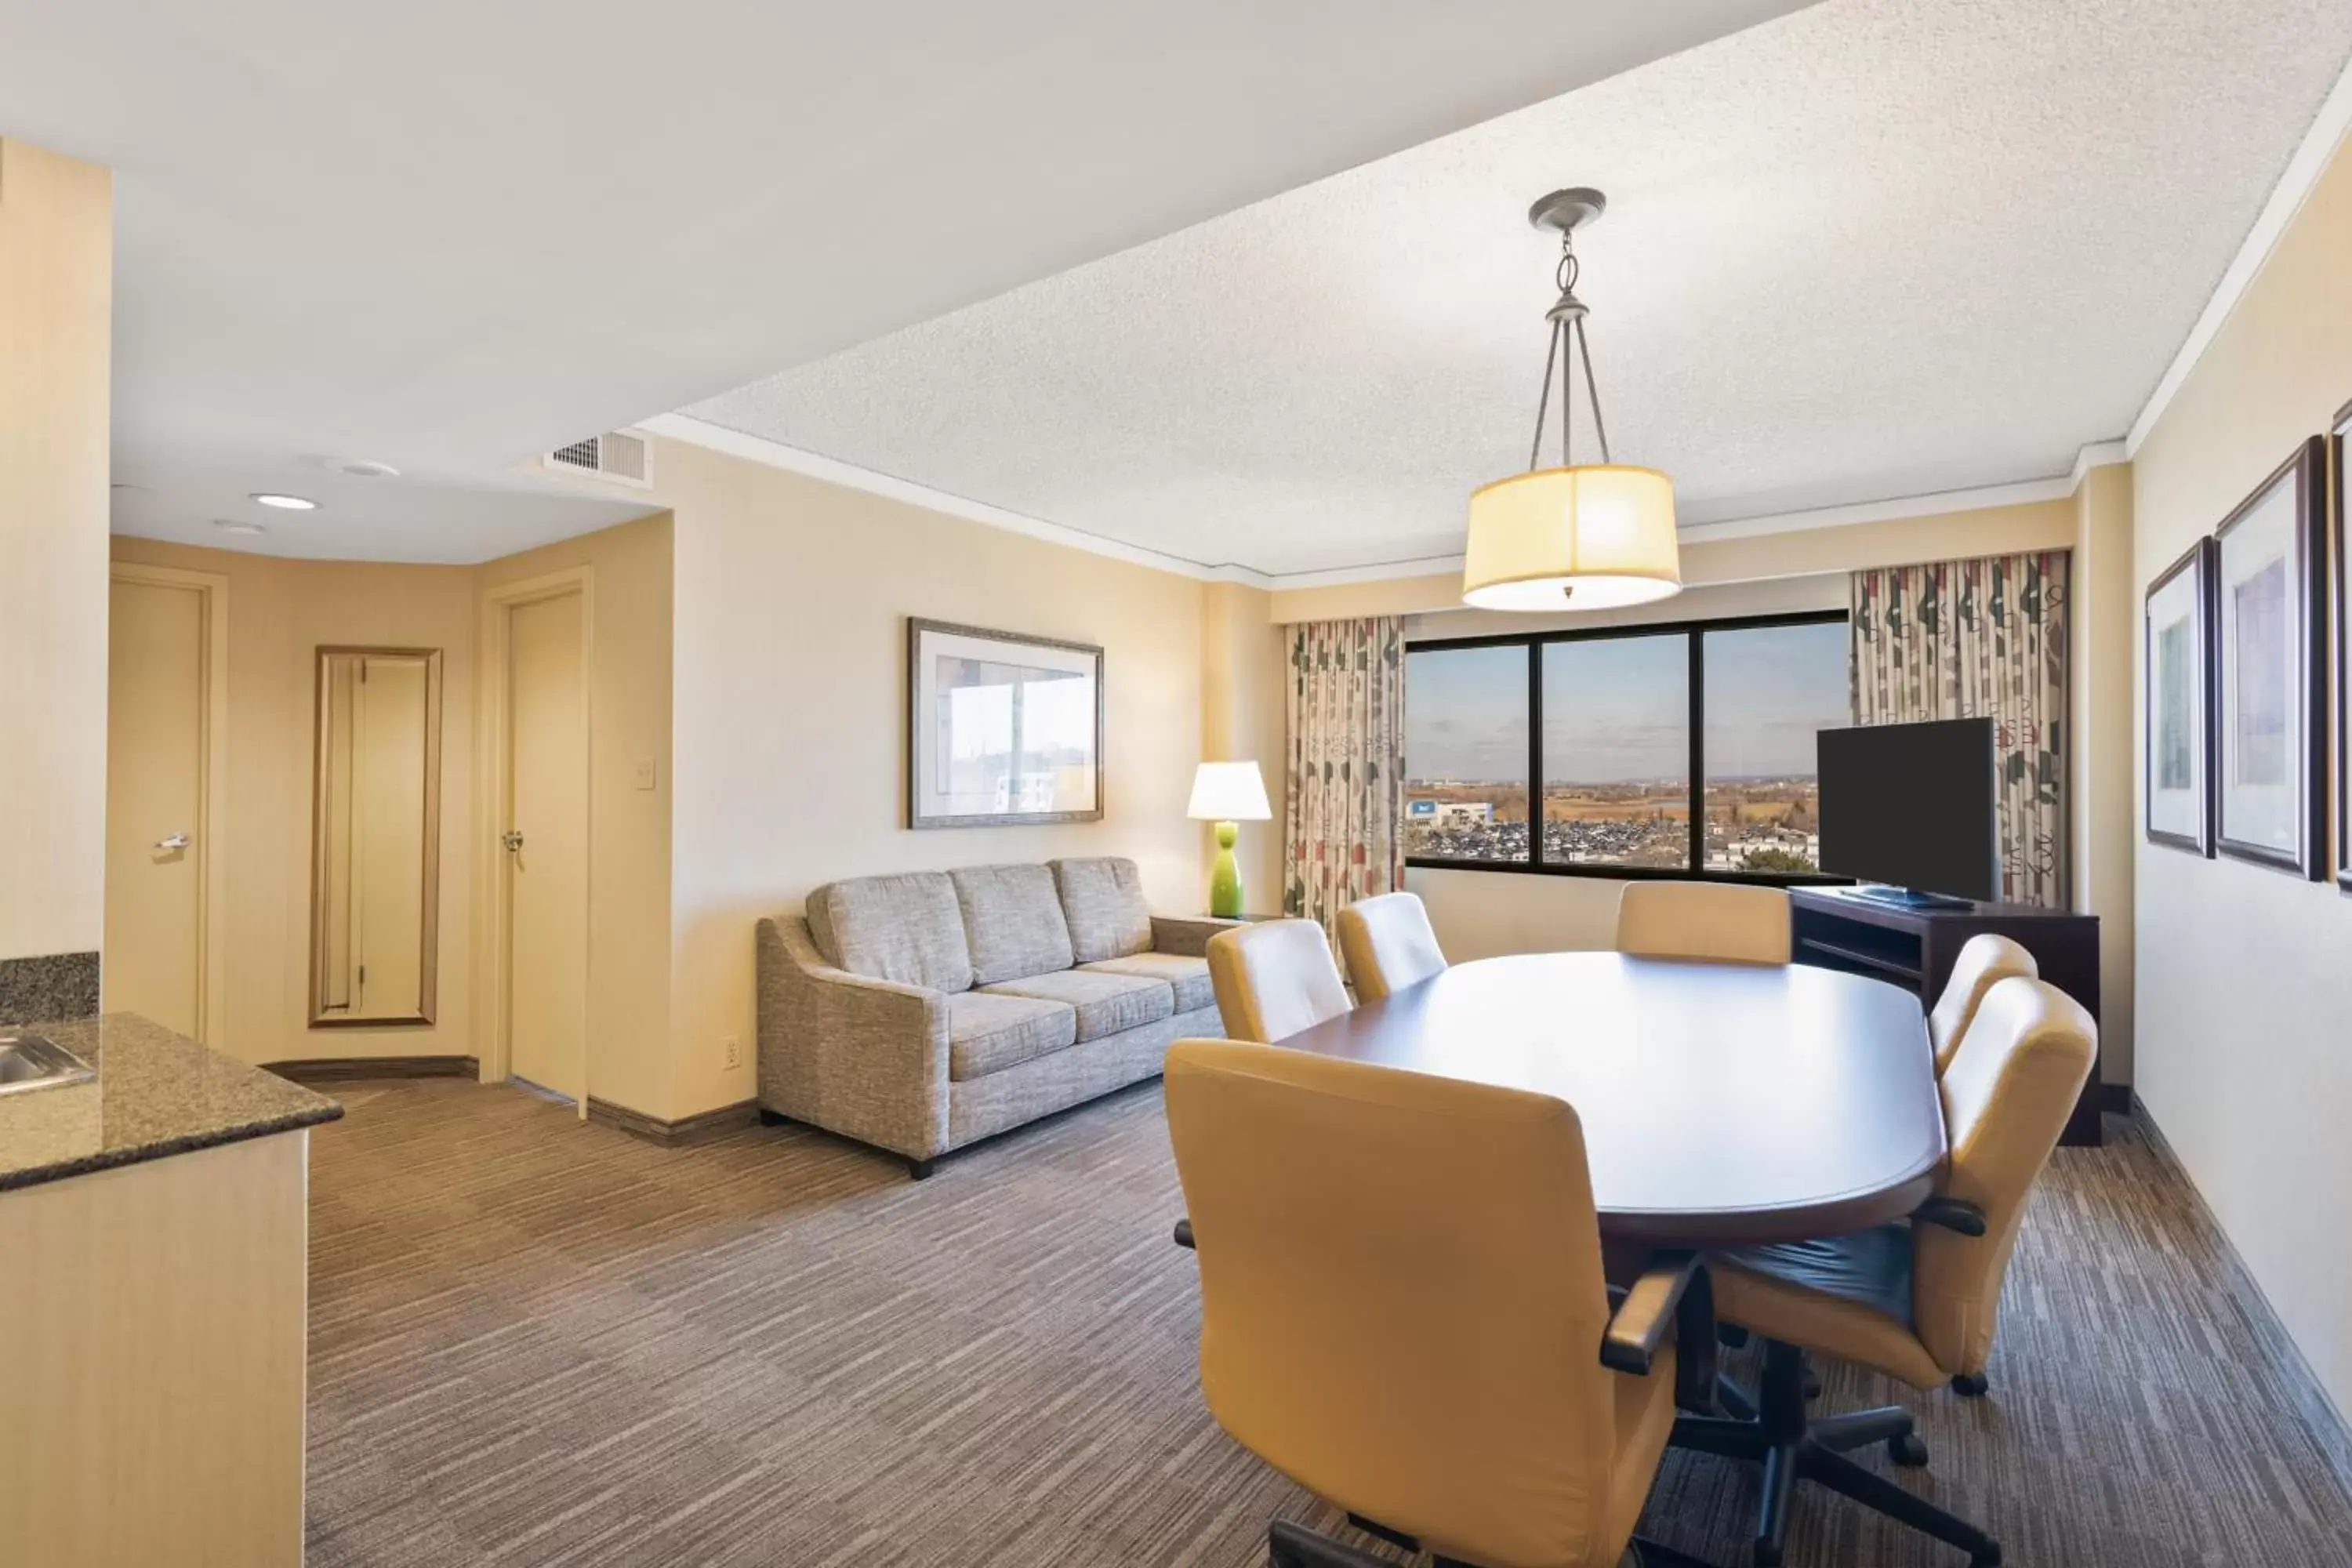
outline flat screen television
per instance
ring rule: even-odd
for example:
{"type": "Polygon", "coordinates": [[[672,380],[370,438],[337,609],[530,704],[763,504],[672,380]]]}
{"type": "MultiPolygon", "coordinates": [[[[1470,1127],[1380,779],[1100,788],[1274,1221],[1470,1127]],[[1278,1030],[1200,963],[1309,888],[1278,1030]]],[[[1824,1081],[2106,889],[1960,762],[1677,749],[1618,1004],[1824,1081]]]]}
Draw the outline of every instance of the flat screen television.
{"type": "Polygon", "coordinates": [[[1983,718],[1825,729],[1816,738],[1820,820],[1819,865],[1823,872],[1890,886],[1895,892],[1864,889],[1872,895],[1913,903],[1994,900],[1999,891],[1994,720],[1983,718]]]}

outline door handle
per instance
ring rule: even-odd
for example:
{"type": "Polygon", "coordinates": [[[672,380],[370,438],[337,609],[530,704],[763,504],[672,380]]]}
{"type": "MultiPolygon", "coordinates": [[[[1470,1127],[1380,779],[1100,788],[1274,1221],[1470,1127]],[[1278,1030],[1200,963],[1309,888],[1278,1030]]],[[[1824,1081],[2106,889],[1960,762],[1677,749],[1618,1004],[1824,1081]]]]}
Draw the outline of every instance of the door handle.
{"type": "Polygon", "coordinates": [[[520,852],[524,845],[524,837],[520,830],[509,830],[503,834],[500,840],[502,847],[509,852],[520,852]]]}
{"type": "Polygon", "coordinates": [[[190,848],[192,842],[191,835],[180,831],[157,841],[154,847],[157,850],[169,851],[179,851],[190,848]]]}

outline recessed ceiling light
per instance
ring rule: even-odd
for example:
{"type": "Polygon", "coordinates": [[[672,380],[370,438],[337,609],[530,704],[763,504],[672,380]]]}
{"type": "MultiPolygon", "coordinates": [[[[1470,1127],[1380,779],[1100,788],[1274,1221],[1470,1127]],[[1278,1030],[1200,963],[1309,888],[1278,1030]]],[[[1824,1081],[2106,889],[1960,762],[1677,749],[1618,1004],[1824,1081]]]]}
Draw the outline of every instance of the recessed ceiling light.
{"type": "Polygon", "coordinates": [[[364,479],[388,479],[399,477],[399,470],[390,464],[370,459],[338,458],[330,460],[328,466],[331,470],[350,477],[364,479]]]}
{"type": "Polygon", "coordinates": [[[248,498],[261,505],[276,509],[304,511],[316,510],[318,503],[309,499],[289,494],[267,492],[255,492],[248,498]]]}
{"type": "Polygon", "coordinates": [[[266,532],[264,526],[258,523],[231,519],[217,519],[213,521],[215,528],[226,532],[246,535],[259,535],[266,532]]]}

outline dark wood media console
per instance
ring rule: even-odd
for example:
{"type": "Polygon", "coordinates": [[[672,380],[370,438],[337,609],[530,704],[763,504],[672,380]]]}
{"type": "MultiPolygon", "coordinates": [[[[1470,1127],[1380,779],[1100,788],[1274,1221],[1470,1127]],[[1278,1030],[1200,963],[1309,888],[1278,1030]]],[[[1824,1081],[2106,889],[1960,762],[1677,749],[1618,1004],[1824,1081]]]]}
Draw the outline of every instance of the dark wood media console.
{"type": "MultiPolygon", "coordinates": [[[[1860,896],[1849,888],[1798,888],[1790,890],[1792,961],[1887,980],[1915,991],[1930,1008],[1944,989],[1963,944],[1980,932],[1994,932],[2017,942],[2035,956],[2042,978],[2080,1002],[2096,1021],[2101,1011],[2097,917],[2026,906],[1987,903],[1950,907],[1905,907],[1860,896]]],[[[2105,1096],[2095,1068],[2063,1137],[2063,1143],[2096,1145],[2102,1141],[2100,1114],[2105,1096]]]]}

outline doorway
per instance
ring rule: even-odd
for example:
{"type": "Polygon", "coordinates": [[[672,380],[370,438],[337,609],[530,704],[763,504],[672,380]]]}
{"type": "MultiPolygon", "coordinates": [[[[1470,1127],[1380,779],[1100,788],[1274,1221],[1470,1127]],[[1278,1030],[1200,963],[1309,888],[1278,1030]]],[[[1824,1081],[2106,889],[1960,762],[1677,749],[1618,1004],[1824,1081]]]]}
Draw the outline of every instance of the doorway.
{"type": "Polygon", "coordinates": [[[490,1008],[497,1073],[572,1102],[584,1117],[587,1101],[587,1027],[591,603],[585,570],[494,591],[486,600],[485,711],[493,837],[490,1008]]]}
{"type": "Polygon", "coordinates": [[[226,579],[217,574],[117,563],[110,567],[107,823],[102,983],[106,1008],[138,1013],[181,1034],[216,1043],[226,1037],[225,947],[215,936],[226,928],[223,905],[226,684],[226,579]]]}

